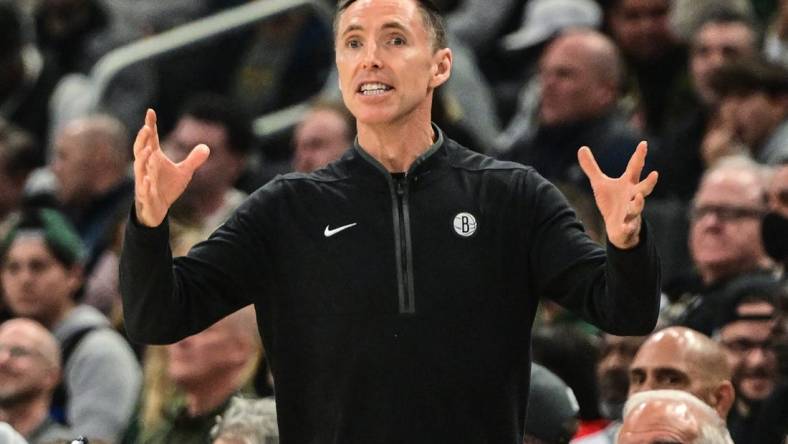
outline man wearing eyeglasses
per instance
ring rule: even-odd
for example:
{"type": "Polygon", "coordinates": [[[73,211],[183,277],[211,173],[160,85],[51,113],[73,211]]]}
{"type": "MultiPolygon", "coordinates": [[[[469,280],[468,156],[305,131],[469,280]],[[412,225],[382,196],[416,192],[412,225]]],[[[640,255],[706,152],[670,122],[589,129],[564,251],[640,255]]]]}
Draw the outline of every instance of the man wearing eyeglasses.
{"type": "Polygon", "coordinates": [[[8,423],[32,444],[70,438],[74,435],[69,429],[53,421],[48,415],[53,392],[60,379],[61,371],[59,347],[54,337],[38,322],[25,318],[15,318],[0,325],[0,420],[8,423]]]}
{"type": "Polygon", "coordinates": [[[695,267],[697,281],[686,287],[666,313],[668,323],[686,326],[710,336],[714,328],[715,317],[722,301],[721,296],[729,285],[735,282],[737,278],[752,273],[767,273],[773,267],[773,263],[765,251],[761,238],[761,220],[767,209],[764,173],[761,166],[748,158],[735,156],[722,159],[705,173],[690,208],[689,250],[695,267]]]}
{"type": "Polygon", "coordinates": [[[728,305],[720,312],[719,331],[715,336],[724,348],[729,363],[734,372],[732,380],[736,393],[736,401],[728,416],[729,428],[736,444],[744,444],[755,442],[752,438],[756,430],[755,423],[760,409],[760,405],[774,390],[778,382],[778,367],[774,344],[775,329],[778,321],[778,311],[774,296],[779,288],[776,282],[758,278],[752,278],[741,285],[730,295],[728,305]]]}

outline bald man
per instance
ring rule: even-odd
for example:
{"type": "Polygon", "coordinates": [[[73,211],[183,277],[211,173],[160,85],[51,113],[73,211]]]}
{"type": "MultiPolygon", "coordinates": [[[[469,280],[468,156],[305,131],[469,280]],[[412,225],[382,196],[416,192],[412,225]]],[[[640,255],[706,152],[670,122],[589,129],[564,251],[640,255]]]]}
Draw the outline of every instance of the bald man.
{"type": "Polygon", "coordinates": [[[660,389],[672,389],[685,391],[694,395],[712,407],[721,418],[726,418],[734,400],[734,390],[731,380],[731,371],[724,351],[719,344],[703,334],[684,327],[670,327],[652,334],[640,347],[630,367],[630,397],[635,393],[660,389]]]}
{"type": "MultiPolygon", "coordinates": [[[[250,305],[226,317],[204,330],[167,347],[167,375],[179,390],[178,394],[165,401],[165,418],[153,428],[143,423],[141,444],[161,444],[207,442],[218,415],[222,415],[227,408],[233,395],[245,391],[262,352],[262,345],[258,334],[254,310],[250,305]]],[[[153,397],[158,395],[148,391],[153,397]]]]}
{"type": "Polygon", "coordinates": [[[128,172],[131,158],[130,140],[126,129],[120,121],[108,115],[93,115],[71,121],[57,134],[54,144],[54,154],[50,166],[57,183],[56,196],[64,212],[76,228],[89,253],[86,270],[89,275],[94,262],[105,248],[122,211],[128,210],[133,194],[133,186],[128,172]]]}
{"type": "Polygon", "coordinates": [[[46,442],[58,439],[74,438],[72,431],[48,418],[52,394],[61,377],[60,350],[55,338],[39,323],[27,318],[17,318],[5,322],[0,327],[0,421],[7,422],[31,443],[46,442]]]}
{"type": "Polygon", "coordinates": [[[617,440],[617,444],[666,443],[699,444],[733,444],[724,422],[715,411],[691,394],[678,390],[655,390],[635,394],[628,400],[624,410],[624,421],[617,440]]]}
{"type": "Polygon", "coordinates": [[[541,90],[541,99],[537,113],[537,127],[516,139],[510,146],[503,148],[508,152],[507,159],[533,166],[545,177],[555,182],[574,184],[586,188],[586,182],[574,158],[578,146],[586,145],[590,147],[603,171],[609,175],[619,175],[625,168],[633,147],[638,139],[638,135],[617,110],[622,75],[620,55],[612,41],[601,33],[591,30],[574,30],[566,33],[555,39],[543,52],[540,60],[538,73],[541,90]]]}

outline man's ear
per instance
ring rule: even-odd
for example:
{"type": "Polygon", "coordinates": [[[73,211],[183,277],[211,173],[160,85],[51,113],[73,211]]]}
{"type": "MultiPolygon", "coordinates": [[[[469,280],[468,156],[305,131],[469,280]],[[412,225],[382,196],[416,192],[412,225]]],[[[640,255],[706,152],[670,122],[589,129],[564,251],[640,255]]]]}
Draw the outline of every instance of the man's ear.
{"type": "Polygon", "coordinates": [[[450,48],[444,48],[435,52],[433,56],[433,64],[430,82],[430,86],[434,89],[446,82],[450,78],[453,56],[450,48]]]}
{"type": "Polygon", "coordinates": [[[720,383],[713,391],[712,395],[714,402],[713,408],[717,411],[720,417],[725,420],[732,406],[735,399],[735,391],[731,382],[727,380],[720,383]]]}

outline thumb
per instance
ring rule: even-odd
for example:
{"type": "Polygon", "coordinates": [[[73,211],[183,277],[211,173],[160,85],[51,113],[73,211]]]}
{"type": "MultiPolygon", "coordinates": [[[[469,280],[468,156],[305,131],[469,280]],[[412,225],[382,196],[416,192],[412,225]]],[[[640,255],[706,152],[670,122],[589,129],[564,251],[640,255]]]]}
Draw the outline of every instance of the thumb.
{"type": "Polygon", "coordinates": [[[208,158],[210,154],[210,150],[209,147],[203,144],[199,144],[190,152],[186,159],[185,159],[178,164],[179,167],[184,169],[191,174],[202,165],[208,158]]]}

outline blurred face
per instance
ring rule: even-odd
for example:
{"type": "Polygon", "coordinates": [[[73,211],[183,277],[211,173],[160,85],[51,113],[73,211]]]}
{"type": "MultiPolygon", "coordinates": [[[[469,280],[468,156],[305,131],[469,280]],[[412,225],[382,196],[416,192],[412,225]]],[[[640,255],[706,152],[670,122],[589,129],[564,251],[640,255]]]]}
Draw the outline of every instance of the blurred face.
{"type": "Polygon", "coordinates": [[[547,48],[540,62],[539,73],[542,89],[540,109],[540,120],[546,126],[570,123],[601,115],[609,109],[614,99],[611,82],[599,73],[586,45],[580,36],[572,35],[560,38],[547,48]]]}
{"type": "Polygon", "coordinates": [[[57,196],[59,201],[68,205],[77,204],[85,201],[92,197],[93,191],[91,169],[93,163],[90,157],[90,152],[83,146],[85,142],[75,127],[67,127],[56,140],[54,148],[54,159],[51,166],[53,172],[58,182],[57,196]]]}
{"type": "MultiPolygon", "coordinates": [[[[720,341],[724,347],[730,364],[733,369],[733,382],[738,396],[749,401],[765,399],[773,390],[778,378],[776,354],[772,345],[773,331],[776,321],[766,320],[738,320],[723,327],[720,332],[720,341]]],[[[738,309],[739,315],[758,315],[773,316],[775,310],[773,306],[764,302],[743,303],[738,309]]]]}
{"type": "Polygon", "coordinates": [[[632,411],[625,419],[621,427],[617,444],[646,444],[669,443],[693,443],[700,436],[700,424],[694,413],[692,408],[683,403],[667,401],[654,401],[642,405],[632,411]]]}
{"type": "Polygon", "coordinates": [[[717,98],[710,85],[710,78],[717,69],[724,64],[755,53],[756,45],[754,32],[745,24],[740,22],[732,22],[730,23],[708,23],[699,30],[692,41],[690,59],[690,69],[693,83],[700,98],[707,104],[712,104],[716,102],[717,98]]]}
{"type": "Polygon", "coordinates": [[[244,165],[244,158],[234,153],[229,146],[229,142],[227,132],[221,124],[199,120],[189,116],[184,116],[178,122],[175,128],[168,136],[163,145],[165,152],[173,161],[178,162],[184,159],[196,145],[203,143],[207,145],[211,151],[207,161],[195,172],[184,194],[185,199],[198,198],[202,196],[217,193],[223,194],[234,182],[240,174],[244,165]]]}
{"type": "Polygon", "coordinates": [[[763,262],[767,260],[760,237],[761,217],[765,209],[760,182],[754,175],[746,171],[735,172],[730,170],[720,170],[710,175],[702,182],[693,202],[691,212],[690,241],[690,249],[694,262],[704,280],[709,283],[726,276],[756,268],[763,262]]]}
{"type": "Polygon", "coordinates": [[[774,98],[763,92],[754,92],[749,94],[737,95],[731,95],[723,98],[721,104],[730,109],[735,133],[741,141],[753,151],[757,151],[784,119],[788,110],[788,101],[784,98],[774,98]]]}
{"type": "Polygon", "coordinates": [[[346,121],[342,117],[330,110],[317,110],[309,113],[302,123],[297,127],[294,137],[295,144],[293,165],[295,170],[301,172],[310,172],[320,168],[339,158],[352,144],[350,137],[351,129],[347,127],[346,121]]]}
{"type": "Polygon", "coordinates": [[[432,91],[448,79],[451,65],[451,51],[446,48],[434,50],[432,37],[425,24],[422,14],[414,0],[359,0],[347,8],[339,18],[335,45],[339,82],[345,104],[361,125],[402,124],[412,121],[430,121],[432,91]]]}
{"type": "Polygon", "coordinates": [[[629,395],[650,390],[671,389],[689,392],[713,407],[716,403],[713,394],[714,385],[710,377],[695,358],[692,350],[684,341],[677,341],[674,337],[657,333],[641,346],[630,367],[630,378],[629,395]]]}
{"type": "Polygon", "coordinates": [[[5,299],[9,307],[17,316],[33,318],[49,328],[64,316],[74,303],[72,298],[81,284],[80,273],[77,267],[70,269],[63,266],[50,252],[44,241],[40,236],[20,234],[12,243],[3,261],[1,275],[5,299]]]}
{"type": "Polygon", "coordinates": [[[0,327],[0,408],[6,408],[30,401],[53,389],[57,381],[58,373],[54,364],[43,355],[41,345],[40,332],[24,324],[12,322],[0,327]]]}
{"type": "Polygon", "coordinates": [[[232,331],[224,320],[197,334],[189,337],[168,347],[168,374],[176,384],[187,390],[193,387],[208,385],[229,370],[235,368],[238,364],[240,346],[238,338],[232,335],[232,331]]]}
{"type": "Polygon", "coordinates": [[[606,334],[604,337],[605,341],[600,360],[597,367],[597,377],[600,394],[600,399],[604,402],[622,404],[627,400],[629,385],[629,369],[633,359],[644,339],[640,337],[625,337],[606,334]]]}
{"type": "Polygon", "coordinates": [[[609,21],[612,35],[623,52],[629,57],[642,61],[660,57],[674,44],[674,37],[670,29],[669,22],[670,0],[619,0],[617,6],[611,10],[609,21]]]}
{"type": "Polygon", "coordinates": [[[769,185],[768,190],[769,206],[771,210],[781,214],[785,217],[788,217],[788,165],[781,165],[776,171],[769,185]]]}

